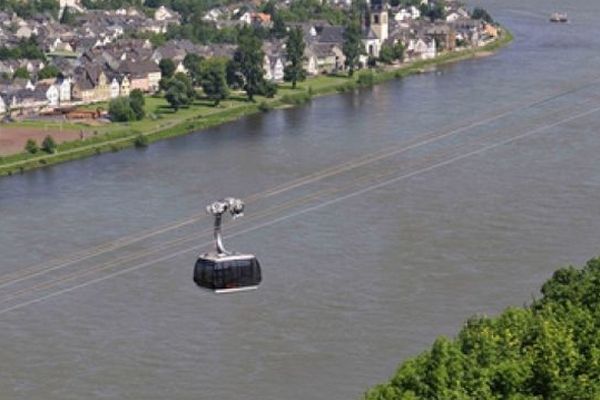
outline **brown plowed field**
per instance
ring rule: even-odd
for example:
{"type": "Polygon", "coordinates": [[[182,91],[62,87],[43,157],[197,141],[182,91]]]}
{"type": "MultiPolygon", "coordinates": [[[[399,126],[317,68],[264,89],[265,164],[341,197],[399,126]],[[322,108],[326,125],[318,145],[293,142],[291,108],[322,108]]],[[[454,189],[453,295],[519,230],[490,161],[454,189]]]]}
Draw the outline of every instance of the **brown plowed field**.
{"type": "Polygon", "coordinates": [[[35,127],[19,127],[7,125],[0,125],[0,156],[18,153],[24,151],[24,147],[28,139],[33,139],[41,146],[42,142],[47,135],[51,135],[58,143],[80,139],[80,135],[79,131],[73,130],[60,130],[54,127],[48,129],[35,127]]]}

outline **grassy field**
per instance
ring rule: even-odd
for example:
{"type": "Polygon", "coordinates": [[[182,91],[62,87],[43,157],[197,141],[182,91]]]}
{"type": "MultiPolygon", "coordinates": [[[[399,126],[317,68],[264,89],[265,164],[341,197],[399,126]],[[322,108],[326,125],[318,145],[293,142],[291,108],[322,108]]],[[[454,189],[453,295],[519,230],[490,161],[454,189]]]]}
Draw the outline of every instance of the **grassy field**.
{"type": "MultiPolygon", "coordinates": [[[[486,52],[492,52],[510,43],[512,36],[507,31],[501,38],[481,48],[443,54],[432,60],[418,61],[395,68],[390,67],[356,73],[354,77],[340,76],[318,76],[299,83],[296,89],[292,89],[290,84],[280,85],[276,97],[269,99],[257,96],[254,102],[248,102],[243,93],[236,93],[216,107],[210,101],[198,100],[188,107],[174,112],[163,98],[158,96],[146,96],[146,117],[140,121],[125,123],[110,123],[97,126],[71,122],[49,122],[40,120],[24,121],[13,123],[19,127],[51,127],[85,132],[85,139],[59,144],[57,153],[53,154],[40,153],[34,154],[23,153],[0,157],[0,176],[23,172],[32,169],[110,151],[115,151],[135,145],[136,136],[145,135],[149,143],[170,137],[174,137],[221,124],[254,113],[270,109],[300,104],[309,101],[311,97],[352,90],[358,86],[365,86],[407,76],[437,65],[454,62],[475,57],[486,52]],[[370,75],[367,79],[360,77],[365,74],[370,75]]],[[[94,110],[100,107],[107,109],[108,103],[97,103],[85,107],[94,110]]]]}

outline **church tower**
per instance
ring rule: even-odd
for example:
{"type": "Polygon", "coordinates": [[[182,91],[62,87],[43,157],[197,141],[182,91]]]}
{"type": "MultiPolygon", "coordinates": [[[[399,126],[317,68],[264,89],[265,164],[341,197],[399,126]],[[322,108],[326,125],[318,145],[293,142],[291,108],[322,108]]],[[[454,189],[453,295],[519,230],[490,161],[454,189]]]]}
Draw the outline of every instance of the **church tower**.
{"type": "Polygon", "coordinates": [[[385,0],[372,0],[371,4],[370,23],[370,27],[377,37],[382,44],[388,37],[389,33],[388,14],[387,5],[385,0]]]}

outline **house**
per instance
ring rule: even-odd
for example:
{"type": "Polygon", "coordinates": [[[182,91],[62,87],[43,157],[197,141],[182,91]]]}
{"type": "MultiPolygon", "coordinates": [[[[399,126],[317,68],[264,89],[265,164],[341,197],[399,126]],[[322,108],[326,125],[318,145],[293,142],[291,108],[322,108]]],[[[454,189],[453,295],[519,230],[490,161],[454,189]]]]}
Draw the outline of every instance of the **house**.
{"type": "Polygon", "coordinates": [[[48,106],[52,108],[58,107],[60,102],[59,99],[59,91],[57,86],[51,83],[38,83],[35,90],[43,93],[48,101],[48,106]]]}
{"type": "Polygon", "coordinates": [[[497,37],[499,34],[499,28],[491,24],[486,23],[484,26],[483,31],[484,29],[484,33],[493,38],[497,37]]]}
{"type": "Polygon", "coordinates": [[[248,25],[252,23],[252,15],[253,13],[249,11],[246,11],[242,13],[239,18],[239,21],[243,22],[243,23],[248,25]]]}
{"type": "Polygon", "coordinates": [[[263,64],[264,76],[265,80],[277,82],[282,82],[284,77],[284,63],[281,56],[277,55],[265,55],[263,60],[263,64]]]}
{"type": "Polygon", "coordinates": [[[223,17],[224,13],[220,8],[214,8],[210,10],[201,18],[205,21],[210,21],[215,22],[223,17]]]}
{"type": "Polygon", "coordinates": [[[313,43],[308,46],[309,51],[314,57],[317,73],[334,73],[344,69],[345,65],[345,57],[342,50],[342,46],[334,43],[313,43]]]}
{"type": "Polygon", "coordinates": [[[434,40],[437,44],[439,50],[446,50],[451,51],[455,49],[456,43],[456,31],[450,26],[446,24],[439,24],[435,23],[437,24],[432,24],[425,29],[424,32],[425,36],[429,38],[434,40]]]}
{"type": "Polygon", "coordinates": [[[306,71],[309,76],[317,75],[319,72],[317,64],[317,57],[313,50],[309,47],[305,47],[304,54],[304,60],[303,67],[306,71]]]}
{"type": "Polygon", "coordinates": [[[130,90],[139,89],[145,92],[154,92],[158,90],[160,81],[162,76],[160,69],[157,64],[149,59],[137,62],[129,60],[124,61],[120,66],[118,72],[121,74],[128,76],[130,86],[130,90]]]}
{"type": "Polygon", "coordinates": [[[317,42],[322,43],[338,44],[341,46],[344,42],[344,28],[340,26],[323,26],[320,31],[317,31],[318,35],[316,39],[317,42]]]}
{"type": "Polygon", "coordinates": [[[110,98],[112,99],[116,98],[120,96],[120,84],[116,78],[115,76],[111,81],[110,86],[110,98]]]}
{"type": "Polygon", "coordinates": [[[411,6],[407,8],[403,8],[394,15],[394,20],[399,22],[419,19],[421,15],[420,11],[417,7],[413,6],[411,6]]]}
{"type": "Polygon", "coordinates": [[[18,28],[14,34],[16,38],[30,38],[34,33],[33,29],[31,28],[27,25],[23,25],[18,28]]]}
{"type": "Polygon", "coordinates": [[[127,76],[122,76],[117,80],[119,80],[120,88],[119,87],[120,96],[129,96],[130,92],[130,82],[127,76]]]}
{"type": "Polygon", "coordinates": [[[77,68],[74,76],[72,94],[73,99],[84,102],[94,102],[108,100],[111,94],[110,90],[110,86],[105,73],[99,65],[95,64],[90,64],[77,68]]]}
{"type": "Polygon", "coordinates": [[[59,80],[54,84],[58,87],[59,97],[59,104],[69,103],[71,100],[71,78],[64,78],[59,80]]]}
{"type": "Polygon", "coordinates": [[[271,19],[271,15],[265,13],[257,12],[252,14],[251,23],[255,26],[267,28],[271,27],[272,24],[271,19]]]}
{"type": "Polygon", "coordinates": [[[66,78],[57,80],[53,78],[38,81],[35,88],[36,91],[44,91],[50,107],[57,107],[63,104],[70,102],[71,98],[71,82],[69,78],[66,78]]]}
{"type": "Polygon", "coordinates": [[[437,50],[435,40],[431,39],[426,39],[420,38],[413,42],[409,46],[410,51],[412,52],[413,58],[416,58],[424,60],[436,58],[437,54],[437,50]]]}
{"type": "Polygon", "coordinates": [[[155,11],[154,16],[154,20],[157,21],[163,22],[164,21],[175,21],[175,20],[179,21],[180,17],[180,15],[176,12],[168,9],[163,5],[162,5],[155,11]]]}
{"type": "Polygon", "coordinates": [[[48,105],[48,101],[43,86],[38,90],[23,89],[13,93],[8,94],[7,98],[10,100],[7,103],[8,112],[12,113],[16,113],[20,115],[29,115],[38,113],[48,105]]]}
{"type": "Polygon", "coordinates": [[[6,101],[5,103],[4,97],[0,95],[0,115],[2,115],[6,114],[7,110],[6,101]]]}

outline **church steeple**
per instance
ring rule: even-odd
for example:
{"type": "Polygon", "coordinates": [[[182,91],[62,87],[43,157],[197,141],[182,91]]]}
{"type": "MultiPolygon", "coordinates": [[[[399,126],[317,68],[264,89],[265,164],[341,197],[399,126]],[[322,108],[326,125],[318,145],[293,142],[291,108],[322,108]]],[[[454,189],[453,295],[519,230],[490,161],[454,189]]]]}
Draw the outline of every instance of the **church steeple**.
{"type": "Polygon", "coordinates": [[[386,0],[372,0],[371,2],[370,23],[370,27],[381,42],[385,41],[388,38],[389,34],[388,9],[386,0]]]}

